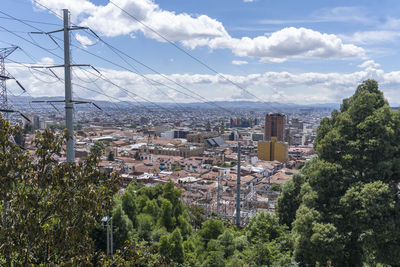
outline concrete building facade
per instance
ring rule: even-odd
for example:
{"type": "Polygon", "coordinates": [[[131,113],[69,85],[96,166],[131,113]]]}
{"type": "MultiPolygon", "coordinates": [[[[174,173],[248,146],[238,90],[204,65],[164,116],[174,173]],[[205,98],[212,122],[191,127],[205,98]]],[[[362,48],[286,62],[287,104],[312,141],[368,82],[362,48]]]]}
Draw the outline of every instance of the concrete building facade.
{"type": "Polygon", "coordinates": [[[265,131],[264,138],[265,136],[265,141],[271,141],[271,137],[276,137],[278,141],[283,142],[284,140],[284,133],[285,119],[285,115],[278,113],[270,113],[266,115],[265,124],[265,131]]]}

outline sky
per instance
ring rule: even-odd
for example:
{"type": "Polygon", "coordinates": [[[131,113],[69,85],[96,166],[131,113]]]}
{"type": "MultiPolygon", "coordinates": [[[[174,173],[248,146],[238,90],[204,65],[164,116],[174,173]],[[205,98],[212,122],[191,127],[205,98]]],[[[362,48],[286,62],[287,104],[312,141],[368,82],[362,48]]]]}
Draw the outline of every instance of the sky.
{"type": "MultiPolygon", "coordinates": [[[[358,84],[367,79],[375,79],[391,105],[396,106],[400,104],[400,15],[400,2],[396,0],[338,0],[332,1],[310,0],[304,1],[290,0],[111,0],[4,0],[0,10],[0,48],[15,45],[21,47],[5,59],[7,71],[19,80],[32,96],[60,96],[64,94],[63,83],[58,78],[63,78],[63,70],[59,68],[52,69],[56,76],[47,69],[27,68],[27,66],[46,66],[63,64],[63,33],[54,33],[50,35],[30,33],[40,31],[47,32],[62,29],[62,9],[69,9],[72,25],[88,27],[99,36],[101,41],[88,30],[71,30],[71,54],[74,64],[89,64],[95,67],[72,67],[74,97],[88,98],[96,100],[112,100],[167,102],[232,101],[240,100],[253,101],[271,101],[300,104],[337,103],[353,94],[358,84]],[[125,54],[115,53],[115,48],[125,54]]],[[[11,94],[19,95],[22,91],[11,81],[7,83],[11,94]]]]}

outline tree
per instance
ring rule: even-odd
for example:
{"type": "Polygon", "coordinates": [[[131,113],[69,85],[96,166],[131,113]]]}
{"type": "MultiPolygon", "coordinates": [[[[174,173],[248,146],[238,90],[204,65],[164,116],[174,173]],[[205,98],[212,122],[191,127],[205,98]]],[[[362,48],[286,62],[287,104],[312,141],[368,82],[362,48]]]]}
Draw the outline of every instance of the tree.
{"type": "Polygon", "coordinates": [[[111,151],[110,151],[107,157],[107,160],[110,161],[114,161],[115,160],[114,153],[111,151]]]}
{"type": "Polygon", "coordinates": [[[139,151],[136,151],[134,155],[134,159],[136,160],[140,160],[141,155],[140,155],[139,151]]]}
{"type": "Polygon", "coordinates": [[[301,199],[302,195],[300,193],[302,186],[306,181],[308,170],[313,163],[316,159],[316,157],[307,162],[304,166],[299,173],[295,174],[292,179],[288,181],[281,186],[281,190],[280,194],[278,198],[277,210],[277,214],[279,218],[279,222],[286,225],[291,229],[292,223],[296,217],[296,212],[299,207],[301,203],[301,199]]]}
{"type": "Polygon", "coordinates": [[[135,197],[135,194],[133,190],[128,190],[132,188],[131,187],[130,184],[127,189],[121,197],[121,200],[122,208],[124,212],[132,222],[133,226],[136,226],[137,222],[136,221],[137,209],[134,197],[135,197]]]}
{"type": "Polygon", "coordinates": [[[205,220],[205,210],[203,207],[196,205],[193,204],[187,207],[189,215],[189,219],[191,224],[196,230],[201,228],[201,226],[205,220]]]}
{"type": "Polygon", "coordinates": [[[96,141],[90,149],[90,151],[93,155],[94,154],[99,157],[103,154],[105,147],[104,143],[100,142],[101,141],[96,141]]]}
{"type": "Polygon", "coordinates": [[[246,229],[247,237],[250,243],[245,252],[248,258],[253,261],[257,266],[272,265],[278,262],[282,262],[282,259],[291,258],[292,250],[292,241],[289,235],[288,228],[284,225],[280,225],[277,216],[273,214],[265,212],[258,212],[250,221],[246,229]]]}
{"type": "Polygon", "coordinates": [[[184,259],[184,257],[183,240],[179,229],[175,229],[172,233],[173,234],[161,236],[159,244],[159,250],[160,254],[168,258],[174,262],[179,263],[183,263],[184,259]]]}
{"type": "Polygon", "coordinates": [[[28,134],[33,132],[33,127],[31,123],[28,122],[24,125],[23,130],[23,134],[28,134]]]}
{"type": "Polygon", "coordinates": [[[174,225],[173,214],[173,206],[170,201],[166,199],[162,199],[161,202],[161,211],[160,224],[165,227],[169,231],[171,231],[174,225]]]}
{"type": "MultiPolygon", "coordinates": [[[[400,252],[400,235],[398,230],[400,226],[400,205],[398,185],[400,181],[400,113],[392,111],[375,81],[367,80],[358,86],[354,95],[344,100],[339,111],[333,111],[331,118],[323,119],[317,131],[317,136],[314,144],[318,157],[303,173],[304,177],[300,191],[297,186],[289,185],[282,190],[297,201],[300,200],[293,227],[295,239],[295,255],[297,260],[304,264],[313,264],[317,261],[325,262],[329,260],[335,266],[360,266],[366,263],[373,265],[381,264],[398,265],[400,252]]],[[[287,216],[282,221],[291,222],[293,208],[287,211],[279,203],[279,207],[287,216]]]]}
{"type": "Polygon", "coordinates": [[[10,141],[10,137],[21,133],[21,129],[17,126],[10,126],[9,122],[0,117],[0,180],[2,185],[0,191],[1,204],[0,209],[0,250],[0,259],[4,259],[3,264],[7,266],[16,265],[64,264],[87,265],[95,253],[93,240],[89,235],[111,207],[113,195],[116,191],[117,180],[112,176],[104,176],[96,168],[98,158],[94,155],[89,156],[80,166],[68,163],[59,163],[57,158],[61,153],[68,137],[66,132],[61,136],[56,136],[54,132],[49,130],[37,134],[33,142],[36,151],[32,156],[10,141]]]}
{"type": "Polygon", "coordinates": [[[209,219],[202,224],[202,228],[198,232],[201,237],[202,237],[206,244],[212,239],[217,239],[219,235],[223,233],[225,229],[225,227],[222,221],[217,220],[213,219],[209,219]]]}
{"type": "Polygon", "coordinates": [[[120,203],[118,203],[114,208],[112,213],[113,223],[113,235],[114,245],[115,249],[118,249],[123,246],[125,241],[128,240],[131,235],[132,235],[133,227],[132,223],[128,216],[125,213],[120,203]]]}

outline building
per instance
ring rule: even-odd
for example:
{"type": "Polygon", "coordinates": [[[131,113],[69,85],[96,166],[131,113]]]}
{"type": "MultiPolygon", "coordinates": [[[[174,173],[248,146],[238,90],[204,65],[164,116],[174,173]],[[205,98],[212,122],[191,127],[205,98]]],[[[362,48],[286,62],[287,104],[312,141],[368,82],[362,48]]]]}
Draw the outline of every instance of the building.
{"type": "Polygon", "coordinates": [[[253,132],[251,135],[251,140],[254,141],[263,141],[264,139],[264,133],[259,133],[253,132]]]}
{"type": "Polygon", "coordinates": [[[244,128],[248,128],[253,126],[253,120],[248,118],[231,118],[230,121],[230,128],[236,128],[234,127],[244,128]]]}
{"type": "Polygon", "coordinates": [[[265,126],[265,135],[264,133],[265,141],[263,142],[258,142],[258,158],[261,160],[272,161],[276,160],[283,163],[287,161],[288,155],[288,145],[284,141],[284,135],[285,115],[277,113],[271,113],[266,115],[265,126]]]}
{"type": "Polygon", "coordinates": [[[33,129],[36,130],[40,129],[40,120],[39,116],[35,115],[34,117],[33,115],[33,129]]]}
{"type": "Polygon", "coordinates": [[[286,163],[288,156],[288,147],[287,143],[282,142],[278,141],[276,137],[271,137],[271,141],[258,142],[258,151],[257,155],[260,160],[272,161],[276,160],[282,163],[286,163]]]}
{"type": "Polygon", "coordinates": [[[264,135],[265,141],[271,141],[271,137],[276,137],[277,141],[282,142],[284,141],[284,133],[285,119],[285,115],[278,113],[270,113],[266,115],[265,124],[265,133],[264,135]]]}
{"type": "Polygon", "coordinates": [[[188,134],[190,133],[189,131],[185,130],[178,129],[174,129],[166,132],[161,133],[160,135],[162,138],[177,139],[186,139],[188,134]]]}

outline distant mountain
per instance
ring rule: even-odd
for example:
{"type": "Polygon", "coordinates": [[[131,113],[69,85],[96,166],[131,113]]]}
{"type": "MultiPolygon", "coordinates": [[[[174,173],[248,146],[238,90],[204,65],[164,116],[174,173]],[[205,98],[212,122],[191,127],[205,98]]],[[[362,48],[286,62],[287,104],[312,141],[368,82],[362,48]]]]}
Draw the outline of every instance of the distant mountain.
{"type": "MultiPolygon", "coordinates": [[[[213,109],[220,107],[230,110],[264,110],[272,112],[277,112],[290,110],[313,109],[321,109],[330,110],[337,109],[341,106],[337,103],[328,103],[320,104],[318,103],[314,104],[302,105],[291,103],[265,102],[243,101],[215,101],[211,102],[203,102],[179,103],[179,107],[201,109],[213,109]]],[[[120,108],[128,108],[137,106],[154,107],[164,107],[169,108],[178,107],[176,103],[157,102],[153,103],[143,102],[133,102],[123,101],[115,103],[108,101],[104,101],[81,99],[76,99],[74,100],[88,101],[92,101],[102,108],[106,109],[119,107],[120,108]]],[[[40,97],[34,98],[27,96],[17,96],[19,97],[10,96],[9,98],[16,108],[28,109],[33,105],[37,106],[38,104],[31,102],[34,101],[51,101],[62,100],[64,96],[56,97],[40,97]]],[[[64,105],[63,103],[53,103],[60,107],[64,105]]],[[[43,109],[46,105],[40,104],[43,109]]],[[[52,108],[49,104],[47,108],[52,108]]],[[[79,106],[83,108],[83,105],[79,106]]]]}

